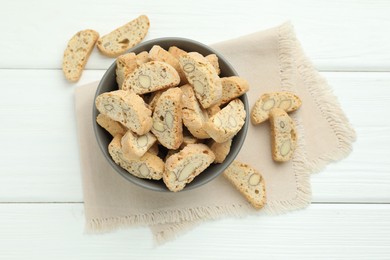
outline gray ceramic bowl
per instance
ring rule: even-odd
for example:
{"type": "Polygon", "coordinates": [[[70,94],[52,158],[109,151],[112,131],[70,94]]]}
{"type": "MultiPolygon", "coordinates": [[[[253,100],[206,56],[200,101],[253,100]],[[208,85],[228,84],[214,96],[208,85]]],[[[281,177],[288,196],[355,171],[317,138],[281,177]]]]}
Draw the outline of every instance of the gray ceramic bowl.
{"type": "MultiPolygon", "coordinates": [[[[192,40],[181,38],[170,38],[160,38],[144,42],[128,51],[138,53],[145,51],[149,51],[153,45],[159,45],[166,50],[171,46],[176,46],[188,52],[193,51],[198,52],[205,56],[214,53],[218,56],[221,72],[221,77],[233,76],[237,76],[237,73],[227,60],[211,48],[201,43],[192,40]]],[[[249,118],[249,107],[246,95],[245,94],[239,98],[243,101],[247,114],[244,126],[234,138],[232,144],[230,152],[224,162],[220,164],[212,164],[182,190],[185,191],[204,185],[218,176],[232,163],[240,150],[244,142],[248,128],[249,118]]],[[[143,179],[135,177],[119,166],[114,162],[108,152],[108,144],[112,141],[112,136],[108,133],[96,123],[96,119],[98,112],[94,104],[93,109],[93,125],[98,144],[106,159],[116,171],[127,180],[139,186],[156,191],[169,191],[166,187],[162,180],[158,181],[143,179]]],[[[105,73],[98,86],[96,93],[95,98],[102,93],[119,89],[116,82],[116,62],[114,62],[105,73]]]]}

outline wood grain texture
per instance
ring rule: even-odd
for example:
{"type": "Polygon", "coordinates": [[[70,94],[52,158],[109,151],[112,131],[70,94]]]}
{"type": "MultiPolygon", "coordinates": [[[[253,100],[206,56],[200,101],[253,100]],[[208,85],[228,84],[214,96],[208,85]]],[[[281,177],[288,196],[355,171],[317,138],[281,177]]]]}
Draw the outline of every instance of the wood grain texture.
{"type": "MultiPolygon", "coordinates": [[[[0,7],[0,29],[3,39],[0,43],[0,68],[60,68],[63,52],[70,37],[77,31],[88,28],[94,29],[103,35],[142,14],[149,15],[151,27],[146,40],[159,37],[176,36],[190,38],[208,44],[225,40],[275,26],[289,20],[295,25],[297,35],[308,55],[320,70],[377,71],[390,71],[390,53],[387,48],[390,44],[390,36],[388,32],[390,27],[390,2],[385,0],[360,1],[336,0],[323,1],[297,0],[293,1],[285,0],[278,1],[268,0],[245,0],[241,1],[227,0],[223,2],[204,0],[190,1],[183,4],[177,1],[138,1],[118,0],[114,2],[103,0],[93,0],[79,1],[75,0],[61,1],[38,0],[33,2],[27,0],[9,1],[0,7]]],[[[87,65],[88,69],[106,69],[113,59],[101,56],[95,48],[87,65]]]]}
{"type": "Polygon", "coordinates": [[[87,234],[83,233],[84,217],[83,204],[0,204],[0,245],[1,259],[13,260],[20,259],[176,259],[245,259],[357,259],[387,259],[390,254],[390,205],[312,205],[309,209],[278,216],[253,216],[242,219],[226,219],[204,223],[174,241],[158,247],[154,245],[151,234],[146,228],[140,227],[122,230],[106,234],[87,234]]]}
{"type": "MultiPolygon", "coordinates": [[[[0,166],[0,202],[82,202],[81,182],[74,109],[74,89],[79,85],[100,79],[104,71],[86,71],[77,86],[67,83],[60,70],[0,70],[0,85],[8,87],[1,91],[4,98],[0,104],[0,140],[3,150],[0,166]]],[[[343,108],[358,132],[354,152],[346,159],[338,163],[328,166],[326,170],[312,177],[314,202],[390,202],[390,162],[388,158],[388,147],[390,147],[390,117],[376,117],[388,109],[390,101],[390,73],[340,73],[323,73],[332,86],[343,108]]]]}

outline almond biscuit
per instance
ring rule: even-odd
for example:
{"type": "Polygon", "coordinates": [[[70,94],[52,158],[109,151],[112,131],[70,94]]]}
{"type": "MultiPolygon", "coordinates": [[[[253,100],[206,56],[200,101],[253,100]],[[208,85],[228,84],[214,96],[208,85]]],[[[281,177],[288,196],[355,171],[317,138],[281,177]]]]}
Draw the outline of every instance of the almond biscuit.
{"type": "Polygon", "coordinates": [[[63,58],[62,69],[67,80],[74,82],[78,81],[80,78],[83,70],[99,36],[98,32],[88,29],[86,30],[80,31],[73,36],[69,41],[67,47],[64,52],[63,58]]]}

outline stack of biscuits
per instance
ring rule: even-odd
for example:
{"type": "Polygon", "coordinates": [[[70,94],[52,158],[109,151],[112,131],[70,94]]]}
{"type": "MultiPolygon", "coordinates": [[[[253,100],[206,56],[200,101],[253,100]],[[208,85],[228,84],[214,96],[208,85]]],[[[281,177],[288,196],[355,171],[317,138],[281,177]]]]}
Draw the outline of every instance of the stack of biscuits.
{"type": "Polygon", "coordinates": [[[215,54],[204,56],[195,52],[187,52],[174,46],[166,50],[155,44],[148,52],[122,54],[117,59],[116,75],[118,90],[100,94],[95,101],[96,107],[100,113],[97,118],[97,123],[112,135],[113,139],[108,148],[110,155],[115,162],[131,174],[140,178],[155,180],[162,179],[170,191],[176,192],[181,190],[213,163],[222,163],[229,153],[233,138],[241,129],[245,122],[246,114],[243,102],[238,98],[250,89],[247,81],[237,76],[229,77],[219,77],[220,72],[218,58],[215,54]]]}

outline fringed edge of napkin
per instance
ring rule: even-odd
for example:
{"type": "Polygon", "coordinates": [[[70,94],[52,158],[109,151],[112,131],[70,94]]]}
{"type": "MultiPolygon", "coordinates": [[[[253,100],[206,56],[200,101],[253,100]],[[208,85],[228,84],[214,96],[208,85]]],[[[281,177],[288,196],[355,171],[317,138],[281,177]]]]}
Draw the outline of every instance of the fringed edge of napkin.
{"type": "MultiPolygon", "coordinates": [[[[227,216],[238,217],[242,217],[255,212],[249,205],[236,205],[231,205],[188,208],[175,210],[150,212],[136,215],[106,218],[99,218],[89,219],[86,215],[85,229],[86,233],[105,233],[116,229],[127,228],[133,226],[146,226],[160,224],[169,224],[180,223],[184,221],[188,222],[199,221],[203,219],[218,219],[227,216]],[[238,212],[237,208],[241,208],[238,212]]],[[[171,232],[166,232],[165,236],[172,237],[174,234],[175,230],[171,230],[171,232]],[[172,236],[168,235],[172,232],[172,236]]]]}
{"type": "MultiPolygon", "coordinates": [[[[297,190],[296,195],[293,199],[286,201],[275,201],[266,205],[264,209],[264,213],[279,214],[293,210],[302,209],[311,203],[312,193],[311,194],[310,171],[307,166],[308,165],[305,146],[303,125],[296,115],[290,115],[296,123],[298,138],[297,148],[294,153],[292,160],[296,184],[297,190]]],[[[294,62],[294,52],[296,45],[295,37],[292,25],[288,22],[278,27],[278,48],[281,89],[284,91],[290,91],[294,92],[295,81],[296,65],[294,62]]]]}
{"type": "Polygon", "coordinates": [[[158,228],[158,226],[150,226],[150,228],[153,234],[154,243],[158,246],[174,240],[178,237],[188,232],[205,221],[201,220],[198,220],[200,221],[184,222],[172,224],[171,224],[167,227],[162,228],[158,228]]]}
{"type": "Polygon", "coordinates": [[[290,62],[294,62],[298,72],[302,77],[303,81],[312,97],[315,102],[333,130],[338,139],[338,145],[335,149],[315,160],[305,162],[311,173],[321,171],[330,162],[338,161],[348,156],[352,150],[352,144],[356,139],[356,134],[343,111],[339,102],[332,89],[327,82],[325,78],[321,76],[312,63],[306,56],[299,41],[296,38],[292,24],[288,22],[284,24],[280,27],[281,35],[289,36],[285,40],[291,43],[286,45],[293,46],[295,50],[291,50],[294,55],[294,59],[290,62]]]}

